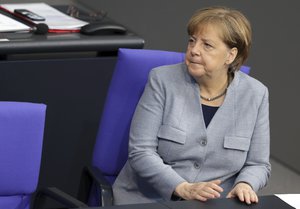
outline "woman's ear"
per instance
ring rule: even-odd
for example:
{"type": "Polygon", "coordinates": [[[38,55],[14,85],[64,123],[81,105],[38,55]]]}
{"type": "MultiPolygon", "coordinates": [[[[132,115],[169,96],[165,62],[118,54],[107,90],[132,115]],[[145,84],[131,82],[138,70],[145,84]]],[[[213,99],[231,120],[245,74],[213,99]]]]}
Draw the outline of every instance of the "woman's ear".
{"type": "Polygon", "coordinates": [[[230,49],[229,48],[228,58],[227,56],[226,64],[229,65],[234,61],[237,55],[238,51],[239,50],[235,47],[234,47],[230,49]]]}

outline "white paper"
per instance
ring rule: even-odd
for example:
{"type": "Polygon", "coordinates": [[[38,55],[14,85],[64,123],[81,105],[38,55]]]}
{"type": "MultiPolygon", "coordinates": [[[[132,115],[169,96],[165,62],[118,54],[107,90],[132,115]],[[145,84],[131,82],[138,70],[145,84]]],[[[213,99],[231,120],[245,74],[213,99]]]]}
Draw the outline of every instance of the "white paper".
{"type": "Polygon", "coordinates": [[[73,17],[67,15],[61,12],[47,4],[43,3],[27,3],[21,4],[17,3],[15,4],[2,4],[1,6],[8,10],[12,12],[16,9],[26,9],[41,16],[45,18],[45,21],[31,21],[36,24],[40,23],[44,23],[48,25],[49,29],[67,30],[78,29],[87,24],[88,24],[88,22],[82,21],[73,17]]]}
{"type": "Polygon", "coordinates": [[[300,194],[274,194],[282,200],[287,203],[293,207],[297,209],[300,209],[300,194]]]}
{"type": "Polygon", "coordinates": [[[4,15],[0,13],[0,32],[16,32],[29,31],[30,29],[30,27],[9,17],[4,15]]]}

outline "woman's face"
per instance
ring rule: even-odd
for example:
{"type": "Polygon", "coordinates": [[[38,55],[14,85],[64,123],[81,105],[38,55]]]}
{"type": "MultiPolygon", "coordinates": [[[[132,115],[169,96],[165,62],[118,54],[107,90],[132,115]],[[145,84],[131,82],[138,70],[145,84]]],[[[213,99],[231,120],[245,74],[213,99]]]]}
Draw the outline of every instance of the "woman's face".
{"type": "Polygon", "coordinates": [[[208,24],[201,30],[190,36],[188,45],[186,55],[185,61],[188,67],[189,72],[193,77],[198,78],[204,75],[211,77],[222,75],[227,75],[229,64],[233,62],[236,56],[237,52],[236,48],[229,49],[220,37],[220,33],[218,29],[212,25],[208,24]]]}

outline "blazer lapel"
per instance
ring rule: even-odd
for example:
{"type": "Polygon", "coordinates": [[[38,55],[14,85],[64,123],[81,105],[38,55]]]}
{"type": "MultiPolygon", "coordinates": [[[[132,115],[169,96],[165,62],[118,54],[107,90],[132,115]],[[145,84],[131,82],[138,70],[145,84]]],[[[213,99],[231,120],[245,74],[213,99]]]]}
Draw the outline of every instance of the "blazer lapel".
{"type": "Polygon", "coordinates": [[[210,134],[211,132],[215,132],[224,127],[228,126],[229,125],[224,123],[229,123],[234,128],[230,130],[233,130],[235,133],[235,125],[236,105],[238,105],[238,101],[236,101],[236,92],[239,80],[239,72],[236,72],[233,80],[229,86],[223,103],[219,108],[212,119],[208,127],[207,128],[207,133],[210,134]]]}
{"type": "Polygon", "coordinates": [[[200,101],[200,91],[197,83],[192,76],[188,73],[186,68],[186,87],[185,85],[186,90],[186,94],[184,96],[183,94],[185,101],[185,105],[180,119],[181,123],[180,125],[184,130],[188,130],[194,128],[199,131],[198,132],[199,134],[205,137],[206,137],[206,129],[204,120],[203,116],[202,107],[200,101]]]}

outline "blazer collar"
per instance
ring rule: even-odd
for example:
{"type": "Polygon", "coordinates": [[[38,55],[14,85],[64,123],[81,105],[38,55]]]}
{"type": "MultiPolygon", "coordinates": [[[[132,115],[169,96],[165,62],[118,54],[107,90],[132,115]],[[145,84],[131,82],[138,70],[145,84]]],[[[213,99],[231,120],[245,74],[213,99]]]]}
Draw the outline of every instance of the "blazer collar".
{"type": "MultiPolygon", "coordinates": [[[[207,128],[205,128],[205,124],[203,118],[201,117],[200,122],[203,129],[201,130],[206,130],[202,134],[206,135],[207,134],[209,135],[214,132],[215,128],[221,126],[225,118],[229,123],[234,123],[236,112],[235,114],[236,109],[235,104],[236,106],[236,90],[238,87],[240,81],[241,75],[243,72],[238,71],[234,73],[234,77],[228,88],[223,104],[220,106],[214,117],[207,128]]],[[[183,68],[185,76],[187,83],[191,84],[194,94],[199,102],[199,107],[198,111],[200,111],[200,114],[203,114],[200,102],[200,90],[196,81],[188,72],[187,67],[184,62],[183,67],[183,68]]]]}

